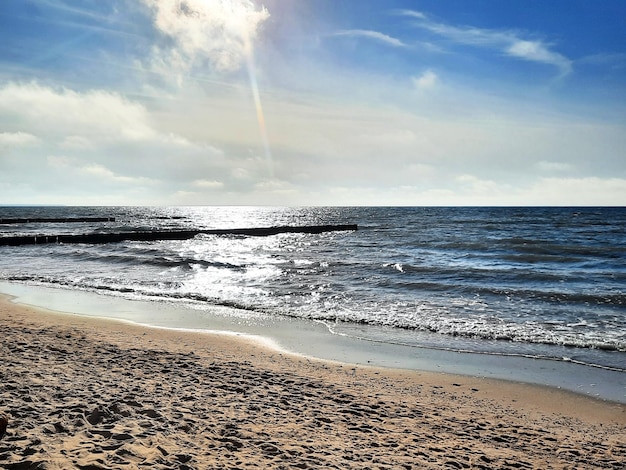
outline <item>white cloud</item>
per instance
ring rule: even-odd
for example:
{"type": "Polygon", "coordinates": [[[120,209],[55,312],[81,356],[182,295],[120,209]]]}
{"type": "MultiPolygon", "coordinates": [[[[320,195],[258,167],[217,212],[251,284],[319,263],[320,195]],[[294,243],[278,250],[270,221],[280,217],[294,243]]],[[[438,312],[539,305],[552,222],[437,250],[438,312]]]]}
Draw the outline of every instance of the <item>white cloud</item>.
{"type": "Polygon", "coordinates": [[[255,190],[259,190],[263,192],[276,193],[282,194],[295,193],[296,189],[289,183],[285,181],[281,181],[274,179],[268,180],[257,183],[254,187],[255,190]]]}
{"type": "Polygon", "coordinates": [[[23,144],[37,142],[53,143],[66,150],[96,150],[105,146],[157,145],[166,150],[173,152],[199,150],[213,154],[220,154],[219,150],[207,145],[199,146],[180,135],[172,132],[162,132],[157,129],[157,118],[142,104],[128,99],[119,94],[100,90],[91,90],[82,92],[66,89],[55,89],[34,83],[10,83],[0,88],[0,124],[11,125],[15,119],[31,132],[0,133],[0,144],[4,141],[23,144]]]}
{"type": "Polygon", "coordinates": [[[93,178],[95,182],[112,183],[126,185],[143,185],[156,183],[156,181],[142,176],[134,177],[117,174],[102,164],[96,163],[84,162],[77,158],[65,156],[50,155],[46,157],[46,162],[50,169],[59,170],[65,174],[78,175],[82,178],[93,178]]]}
{"type": "Polygon", "coordinates": [[[456,26],[433,21],[421,12],[413,12],[409,10],[404,10],[399,13],[405,16],[417,19],[415,26],[425,29],[458,44],[497,49],[509,56],[528,61],[546,64],[556,67],[560,70],[560,75],[568,75],[572,69],[572,61],[563,55],[552,50],[549,45],[539,40],[529,40],[525,38],[518,31],[490,29],[462,26],[456,26]]]}
{"type": "Polygon", "coordinates": [[[142,185],[155,183],[152,179],[143,177],[133,177],[116,174],[116,173],[102,165],[98,164],[91,164],[78,169],[76,170],[80,173],[87,176],[91,176],[106,183],[117,183],[127,185],[142,185]]]}
{"type": "Polygon", "coordinates": [[[438,82],[439,78],[437,74],[431,70],[427,70],[418,77],[413,77],[413,83],[415,87],[418,91],[422,91],[434,88],[438,82]]]}
{"type": "Polygon", "coordinates": [[[411,17],[425,20],[428,17],[423,13],[418,11],[405,9],[403,10],[397,10],[397,13],[408,17],[411,17]]]}
{"type": "Polygon", "coordinates": [[[160,130],[158,116],[140,103],[125,98],[118,94],[97,90],[81,92],[65,89],[55,89],[33,83],[10,83],[0,87],[0,126],[12,128],[17,122],[25,131],[0,133],[0,150],[3,142],[20,145],[1,161],[0,184],[22,189],[24,185],[54,194],[83,194],[93,191],[108,192],[113,186],[115,191],[138,191],[145,186],[156,192],[159,185],[164,194],[170,188],[183,187],[207,174],[218,175],[228,171],[223,152],[205,141],[193,142],[169,130],[160,130]],[[25,145],[34,142],[38,145],[25,145]]]}
{"type": "Polygon", "coordinates": [[[163,46],[155,50],[155,61],[175,69],[186,71],[199,62],[207,61],[218,71],[232,71],[240,68],[245,61],[250,46],[256,38],[260,27],[269,17],[269,12],[263,7],[258,9],[251,0],[142,0],[154,11],[154,25],[162,33],[174,42],[174,47],[163,46]]]}
{"type": "Polygon", "coordinates": [[[405,43],[398,39],[382,33],[376,31],[356,29],[351,30],[342,30],[334,33],[330,36],[360,37],[373,40],[390,46],[397,47],[404,47],[407,45],[405,43]]]}
{"type": "Polygon", "coordinates": [[[191,184],[197,188],[215,190],[224,188],[224,183],[219,181],[209,180],[204,179],[200,179],[198,180],[194,180],[191,184]]]}
{"type": "Polygon", "coordinates": [[[29,133],[23,132],[0,132],[0,148],[5,147],[18,147],[27,146],[38,142],[39,138],[29,133]]]}
{"type": "Polygon", "coordinates": [[[83,138],[140,140],[154,137],[155,133],[148,121],[148,116],[144,107],[126,99],[119,94],[100,90],[89,91],[82,93],[63,88],[58,90],[33,83],[26,84],[10,83],[0,88],[0,123],[6,120],[6,116],[19,116],[21,121],[27,122],[30,130],[42,138],[53,135],[76,140],[76,135],[83,138]]]}
{"type": "Polygon", "coordinates": [[[560,54],[549,50],[546,45],[538,41],[518,40],[513,41],[511,45],[505,50],[509,55],[520,58],[525,60],[539,62],[554,66],[560,69],[562,75],[566,75],[570,73],[572,69],[572,61],[560,54]]]}

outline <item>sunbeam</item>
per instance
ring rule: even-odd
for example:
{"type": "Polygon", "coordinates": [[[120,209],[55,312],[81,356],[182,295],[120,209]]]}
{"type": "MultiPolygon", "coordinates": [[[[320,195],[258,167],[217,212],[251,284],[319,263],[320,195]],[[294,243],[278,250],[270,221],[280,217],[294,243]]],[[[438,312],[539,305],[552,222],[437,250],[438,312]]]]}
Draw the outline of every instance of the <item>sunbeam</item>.
{"type": "Polygon", "coordinates": [[[261,137],[264,150],[265,158],[268,171],[270,177],[274,178],[274,168],[272,155],[266,126],[264,114],[260,97],[259,89],[255,71],[253,49],[251,41],[247,39],[245,48],[247,69],[257,117],[261,137]]]}

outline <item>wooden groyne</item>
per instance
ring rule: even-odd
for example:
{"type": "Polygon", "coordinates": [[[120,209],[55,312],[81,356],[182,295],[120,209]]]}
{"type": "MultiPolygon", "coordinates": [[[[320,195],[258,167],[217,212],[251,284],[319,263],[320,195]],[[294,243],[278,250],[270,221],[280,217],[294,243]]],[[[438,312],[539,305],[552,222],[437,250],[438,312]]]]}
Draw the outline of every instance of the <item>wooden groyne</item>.
{"type": "Polygon", "coordinates": [[[96,222],[115,222],[115,217],[73,217],[71,218],[0,218],[0,225],[5,224],[15,224],[38,223],[73,223],[96,222]]]}
{"type": "Polygon", "coordinates": [[[201,234],[214,235],[269,236],[284,233],[303,233],[316,234],[334,231],[356,231],[359,227],[355,224],[344,224],[340,225],[285,226],[257,228],[223,229],[187,230],[144,231],[126,232],[54,235],[27,235],[0,237],[0,246],[13,246],[54,243],[61,244],[75,244],[79,243],[90,244],[101,244],[127,241],[187,240],[201,234]]]}

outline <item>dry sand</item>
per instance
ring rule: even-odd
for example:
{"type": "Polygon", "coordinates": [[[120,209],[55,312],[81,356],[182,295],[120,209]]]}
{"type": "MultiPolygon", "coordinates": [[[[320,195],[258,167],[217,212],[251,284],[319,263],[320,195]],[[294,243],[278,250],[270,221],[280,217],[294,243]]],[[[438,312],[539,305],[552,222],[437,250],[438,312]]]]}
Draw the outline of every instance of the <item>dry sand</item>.
{"type": "Polygon", "coordinates": [[[7,431],[0,443],[0,467],[7,469],[84,469],[339,468],[487,468],[626,468],[626,405],[604,402],[558,390],[468,377],[370,368],[307,359],[270,350],[239,338],[146,328],[125,323],[48,312],[13,304],[0,298],[0,359],[0,413],[9,419],[7,431]]]}

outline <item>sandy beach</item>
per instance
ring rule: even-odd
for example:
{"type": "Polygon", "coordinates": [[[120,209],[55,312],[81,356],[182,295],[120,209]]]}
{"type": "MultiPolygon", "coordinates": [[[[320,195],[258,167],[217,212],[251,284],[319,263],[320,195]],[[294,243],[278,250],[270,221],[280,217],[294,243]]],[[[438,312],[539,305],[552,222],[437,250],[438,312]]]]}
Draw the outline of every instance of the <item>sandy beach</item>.
{"type": "Polygon", "coordinates": [[[0,414],[8,419],[7,431],[0,441],[0,467],[8,469],[126,469],[367,468],[396,469],[427,468],[625,468],[626,464],[626,405],[601,401],[560,390],[471,377],[373,368],[308,359],[273,350],[245,338],[140,327],[133,324],[50,312],[15,304],[3,296],[0,301],[0,330],[3,338],[0,348],[0,414]]]}

